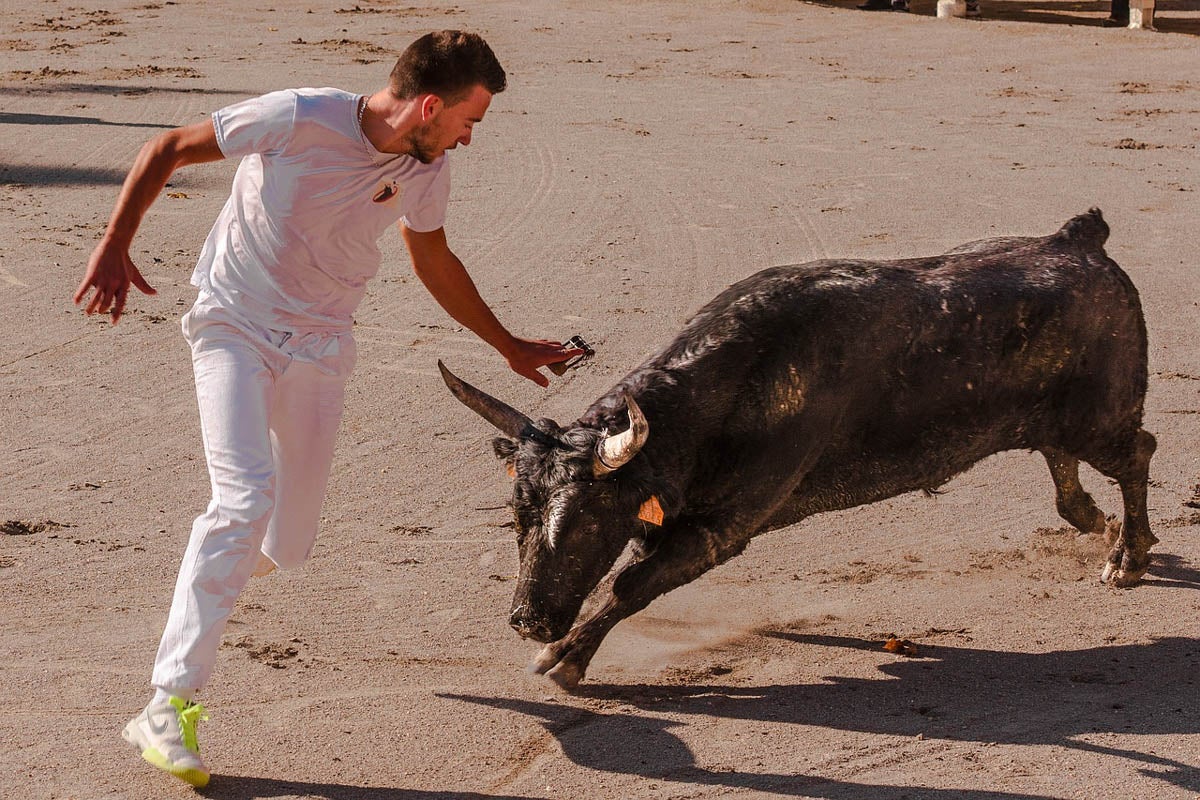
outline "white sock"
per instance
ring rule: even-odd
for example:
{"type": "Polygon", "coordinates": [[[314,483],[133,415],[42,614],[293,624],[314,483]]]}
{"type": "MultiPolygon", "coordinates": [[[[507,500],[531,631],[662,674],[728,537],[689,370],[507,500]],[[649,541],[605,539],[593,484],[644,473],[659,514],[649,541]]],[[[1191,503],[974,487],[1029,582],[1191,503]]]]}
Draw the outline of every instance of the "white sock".
{"type": "Polygon", "coordinates": [[[195,693],[195,689],[183,689],[170,691],[160,687],[155,687],[155,693],[151,701],[151,705],[167,704],[172,696],[179,697],[189,703],[193,698],[195,693]]]}

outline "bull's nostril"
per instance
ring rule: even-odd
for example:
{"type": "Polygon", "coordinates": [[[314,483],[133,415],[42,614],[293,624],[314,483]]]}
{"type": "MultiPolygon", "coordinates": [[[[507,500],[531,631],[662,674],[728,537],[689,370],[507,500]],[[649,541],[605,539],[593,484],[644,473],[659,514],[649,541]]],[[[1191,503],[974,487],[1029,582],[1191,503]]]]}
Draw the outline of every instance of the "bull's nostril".
{"type": "Polygon", "coordinates": [[[522,604],[513,608],[510,613],[509,620],[510,626],[523,638],[545,643],[552,640],[550,625],[546,621],[537,619],[538,615],[526,604],[522,604]]]}
{"type": "Polygon", "coordinates": [[[549,626],[544,623],[527,621],[514,615],[510,619],[510,625],[523,639],[531,639],[538,642],[545,643],[550,641],[552,637],[549,626]]]}

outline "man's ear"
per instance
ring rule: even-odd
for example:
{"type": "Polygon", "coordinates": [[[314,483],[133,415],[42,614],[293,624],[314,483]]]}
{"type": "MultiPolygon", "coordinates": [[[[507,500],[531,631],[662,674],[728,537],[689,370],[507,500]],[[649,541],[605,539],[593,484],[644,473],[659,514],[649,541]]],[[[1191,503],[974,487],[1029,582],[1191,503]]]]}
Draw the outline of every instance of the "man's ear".
{"type": "Polygon", "coordinates": [[[420,102],[421,122],[427,122],[435,116],[445,105],[443,100],[438,96],[434,94],[426,94],[421,97],[420,102]]]}

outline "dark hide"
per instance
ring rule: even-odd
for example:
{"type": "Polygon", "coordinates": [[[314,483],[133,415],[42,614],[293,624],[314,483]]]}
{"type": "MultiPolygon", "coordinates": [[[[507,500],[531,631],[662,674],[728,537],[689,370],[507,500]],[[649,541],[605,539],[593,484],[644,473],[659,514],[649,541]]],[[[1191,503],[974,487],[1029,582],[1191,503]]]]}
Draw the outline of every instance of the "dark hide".
{"type": "Polygon", "coordinates": [[[1147,380],[1147,341],[1137,290],[1102,248],[1109,229],[1095,208],[1048,237],[976,241],[940,256],[888,262],[829,260],[766,269],[728,288],[695,315],[679,336],[600,398],[571,426],[532,420],[519,437],[496,439],[496,451],[516,471],[513,501],[522,563],[510,622],[522,635],[548,643],[533,665],[565,687],[576,685],[604,636],[617,622],[742,551],[751,537],[825,511],[843,509],[917,490],[931,491],[991,454],[1016,448],[1043,452],[1056,485],[1058,513],[1084,533],[1105,531],[1105,517],[1079,483],[1077,467],[1081,459],[1121,485],[1124,521],[1102,577],[1126,587],[1145,573],[1154,539],[1147,523],[1145,498],[1154,438],[1140,427],[1147,380]],[[649,439],[633,459],[609,475],[595,472],[594,450],[605,432],[628,428],[625,394],[634,397],[649,421],[649,439]],[[631,539],[638,556],[619,572],[594,615],[571,626],[583,603],[631,539]],[[653,496],[666,514],[661,527],[638,519],[639,507],[653,496]]]}

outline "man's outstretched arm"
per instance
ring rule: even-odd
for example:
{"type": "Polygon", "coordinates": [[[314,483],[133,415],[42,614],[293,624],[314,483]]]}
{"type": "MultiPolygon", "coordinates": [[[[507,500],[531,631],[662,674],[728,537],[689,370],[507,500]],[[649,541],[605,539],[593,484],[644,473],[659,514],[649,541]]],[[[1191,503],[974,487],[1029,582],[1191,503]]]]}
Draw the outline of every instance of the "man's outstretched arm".
{"type": "Polygon", "coordinates": [[[538,371],[538,367],[566,360],[582,352],[548,340],[529,340],[513,336],[498,320],[482,298],[462,263],[449,248],[443,228],[428,232],[417,232],[409,229],[401,223],[399,227],[411,257],[414,271],[436,301],[458,322],[468,328],[499,352],[514,371],[544,387],[549,385],[548,379],[538,371]]]}
{"type": "Polygon", "coordinates": [[[124,182],[105,233],[90,257],[85,275],[72,300],[79,305],[91,288],[96,290],[85,306],[85,313],[110,313],[114,324],[119,320],[125,306],[128,290],[131,283],[144,293],[153,295],[156,291],[147,283],[129,257],[129,247],[143,217],[176,169],[189,164],[214,161],[224,157],[218,145],[211,120],[165,132],[146,143],[142,148],[124,182]]]}

